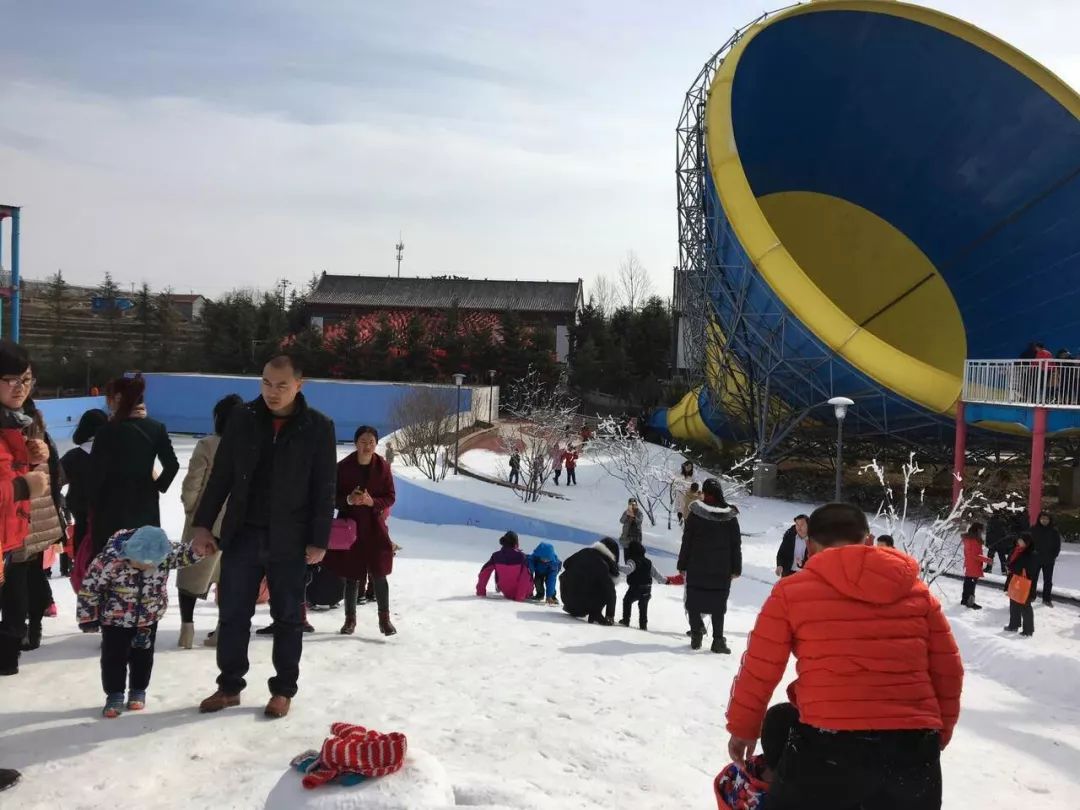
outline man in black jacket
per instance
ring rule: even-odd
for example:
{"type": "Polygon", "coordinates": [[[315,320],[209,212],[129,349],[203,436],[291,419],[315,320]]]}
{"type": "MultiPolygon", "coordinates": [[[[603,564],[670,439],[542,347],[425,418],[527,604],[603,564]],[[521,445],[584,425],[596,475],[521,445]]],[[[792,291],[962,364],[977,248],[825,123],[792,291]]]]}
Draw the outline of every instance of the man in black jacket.
{"type": "Polygon", "coordinates": [[[285,717],[296,692],[302,648],[304,590],[307,565],[319,563],[326,552],[333,513],[336,481],[336,445],[333,421],[308,406],[302,393],[302,370],[287,356],[272,359],[263,370],[260,398],[234,410],[216,454],[213,469],[193,521],[195,546],[212,551],[219,541],[222,550],[219,605],[220,623],[217,646],[218,690],[200,705],[201,712],[214,712],[239,704],[249,666],[248,655],[250,628],[261,580],[267,578],[274,624],[273,659],[276,675],[269,680],[271,698],[264,713],[270,717],[285,717]],[[218,542],[209,531],[228,501],[218,542]]]}
{"type": "MultiPolygon", "coordinates": [[[[1046,606],[1053,607],[1053,597],[1052,593],[1055,562],[1061,551],[1062,541],[1060,533],[1054,524],[1052,516],[1048,513],[1042,511],[1030,530],[1035,542],[1043,584],[1042,599],[1046,606]]],[[[1034,592],[1038,584],[1038,574],[1032,580],[1032,591],[1034,592]]]]}
{"type": "Polygon", "coordinates": [[[802,568],[808,556],[808,518],[804,513],[795,517],[793,525],[785,532],[776,557],[776,575],[781,578],[791,575],[802,568]]]}
{"type": "Polygon", "coordinates": [[[741,531],[737,517],[738,510],[726,502],[720,481],[710,478],[702,486],[703,500],[692,503],[685,524],[677,566],[679,572],[685,573],[686,585],[685,607],[689,616],[692,649],[700,649],[705,631],[703,614],[711,614],[713,634],[712,652],[730,654],[724,635],[724,619],[732,580],[741,575],[741,531]]]}
{"type": "Polygon", "coordinates": [[[577,618],[588,616],[589,624],[595,623],[609,626],[613,624],[616,602],[615,582],[619,576],[618,562],[619,558],[619,545],[612,538],[604,538],[592,546],[581,550],[570,556],[563,564],[563,573],[560,578],[560,591],[563,601],[563,611],[577,618]]]}

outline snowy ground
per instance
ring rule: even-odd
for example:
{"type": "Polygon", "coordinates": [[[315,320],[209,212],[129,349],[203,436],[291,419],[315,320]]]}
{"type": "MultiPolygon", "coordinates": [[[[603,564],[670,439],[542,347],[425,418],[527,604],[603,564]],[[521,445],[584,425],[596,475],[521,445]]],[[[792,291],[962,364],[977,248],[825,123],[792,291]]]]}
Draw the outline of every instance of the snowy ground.
{"type": "MultiPolygon", "coordinates": [[[[45,647],[24,657],[22,673],[0,684],[0,765],[23,769],[24,783],[0,799],[0,807],[45,808],[159,807],[164,808],[435,808],[456,806],[520,808],[713,808],[710,779],[726,762],[723,711],[745,637],[771,584],[777,531],[800,506],[749,498],[743,505],[747,566],[734,588],[727,635],[737,655],[726,657],[688,650],[679,588],[655,588],[649,632],[584,625],[551,608],[473,597],[477,569],[496,546],[498,532],[391,521],[392,536],[404,547],[391,578],[393,613],[400,634],[387,640],[377,634],[373,607],[360,607],[358,635],[339,637],[340,610],[311,615],[318,632],[306,639],[300,692],[288,719],[271,723],[260,717],[270,665],[270,641],[253,638],[251,684],[243,707],[214,716],[199,715],[195,707],[213,689],[216,672],[212,650],[175,650],[179,619],[173,607],[163,622],[148,710],[112,721],[100,720],[101,695],[96,661],[98,637],[81,635],[73,623],[73,596],[64,579],[52,581],[61,616],[47,622],[45,647]],[[406,771],[360,788],[327,787],[305,794],[287,764],[292,755],[321,743],[330,723],[339,719],[408,734],[411,760],[406,771]]],[[[1080,783],[1080,715],[1073,686],[1080,681],[1080,616],[1074,608],[1036,609],[1036,636],[1028,641],[1004,635],[1005,597],[979,591],[985,610],[975,613],[956,607],[958,582],[943,585],[950,616],[968,668],[962,715],[953,743],[944,754],[946,808],[1072,810],[1080,783]]],[[[575,516],[613,533],[624,497],[582,464],[575,516]]],[[[447,484],[466,496],[516,499],[512,492],[461,479],[447,484]]],[[[176,492],[162,499],[167,529],[178,534],[182,521],[176,492]]],[[[213,606],[203,602],[196,617],[200,640],[215,622],[213,606]]],[[[657,545],[672,546],[675,532],[646,538],[657,545]]],[[[259,609],[255,625],[267,623],[266,608],[259,609]]],[[[192,442],[177,440],[184,459],[192,442]]],[[[669,572],[671,560],[657,557],[658,566],[669,572]]],[[[577,548],[557,543],[564,558],[577,548]]]]}

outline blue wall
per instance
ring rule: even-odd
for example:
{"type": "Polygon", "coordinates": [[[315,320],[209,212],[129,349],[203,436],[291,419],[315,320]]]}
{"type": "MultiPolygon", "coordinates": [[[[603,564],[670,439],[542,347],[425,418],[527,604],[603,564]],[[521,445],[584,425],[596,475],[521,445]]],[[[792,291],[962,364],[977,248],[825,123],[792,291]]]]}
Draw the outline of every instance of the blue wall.
{"type": "MultiPolygon", "coordinates": [[[[237,393],[249,401],[259,395],[259,379],[252,377],[170,374],[146,374],[146,399],[149,416],[163,422],[172,433],[206,434],[212,431],[212,408],[218,400],[231,393],[237,393]]],[[[406,383],[375,383],[329,380],[306,380],[303,390],[310,404],[335,420],[338,441],[351,442],[356,428],[362,424],[374,425],[382,436],[401,426],[393,423],[391,416],[394,405],[413,386],[406,383]]],[[[461,390],[461,411],[468,412],[471,408],[472,391],[466,387],[461,390]]]]}
{"type": "Polygon", "coordinates": [[[81,416],[85,411],[96,408],[104,410],[106,406],[105,397],[84,397],[74,398],[43,400],[35,399],[35,403],[43,415],[47,430],[55,442],[59,443],[70,440],[81,416]]]}

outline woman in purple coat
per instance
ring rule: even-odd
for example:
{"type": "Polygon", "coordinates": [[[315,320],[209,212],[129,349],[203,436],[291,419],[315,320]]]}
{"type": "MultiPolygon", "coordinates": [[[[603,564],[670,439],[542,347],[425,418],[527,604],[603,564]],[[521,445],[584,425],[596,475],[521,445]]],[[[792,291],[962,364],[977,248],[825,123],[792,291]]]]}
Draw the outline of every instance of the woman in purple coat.
{"type": "Polygon", "coordinates": [[[353,519],[357,527],[357,539],[349,550],[332,550],[327,552],[323,564],[332,572],[346,579],[344,600],[346,617],[341,634],[353,634],[356,624],[356,607],[360,584],[371,578],[378,606],[379,628],[384,635],[394,635],[396,630],[390,621],[388,577],[392,570],[394,551],[385,521],[396,497],[390,465],[375,452],[378,440],[378,431],[372,426],[359,426],[354,437],[357,450],[338,463],[336,504],[339,518],[353,519]]]}

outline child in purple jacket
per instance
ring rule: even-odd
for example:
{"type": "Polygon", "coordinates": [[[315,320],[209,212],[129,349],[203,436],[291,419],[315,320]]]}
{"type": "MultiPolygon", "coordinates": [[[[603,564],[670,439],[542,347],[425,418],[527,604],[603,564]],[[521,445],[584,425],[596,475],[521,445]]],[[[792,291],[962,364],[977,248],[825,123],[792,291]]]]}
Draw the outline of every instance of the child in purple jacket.
{"type": "Polygon", "coordinates": [[[519,539],[515,532],[509,531],[500,538],[500,550],[494,553],[480,571],[476,589],[477,596],[486,597],[487,585],[492,573],[495,573],[496,589],[507,598],[516,601],[523,601],[533,594],[533,582],[526,556],[519,548],[519,539]]]}

